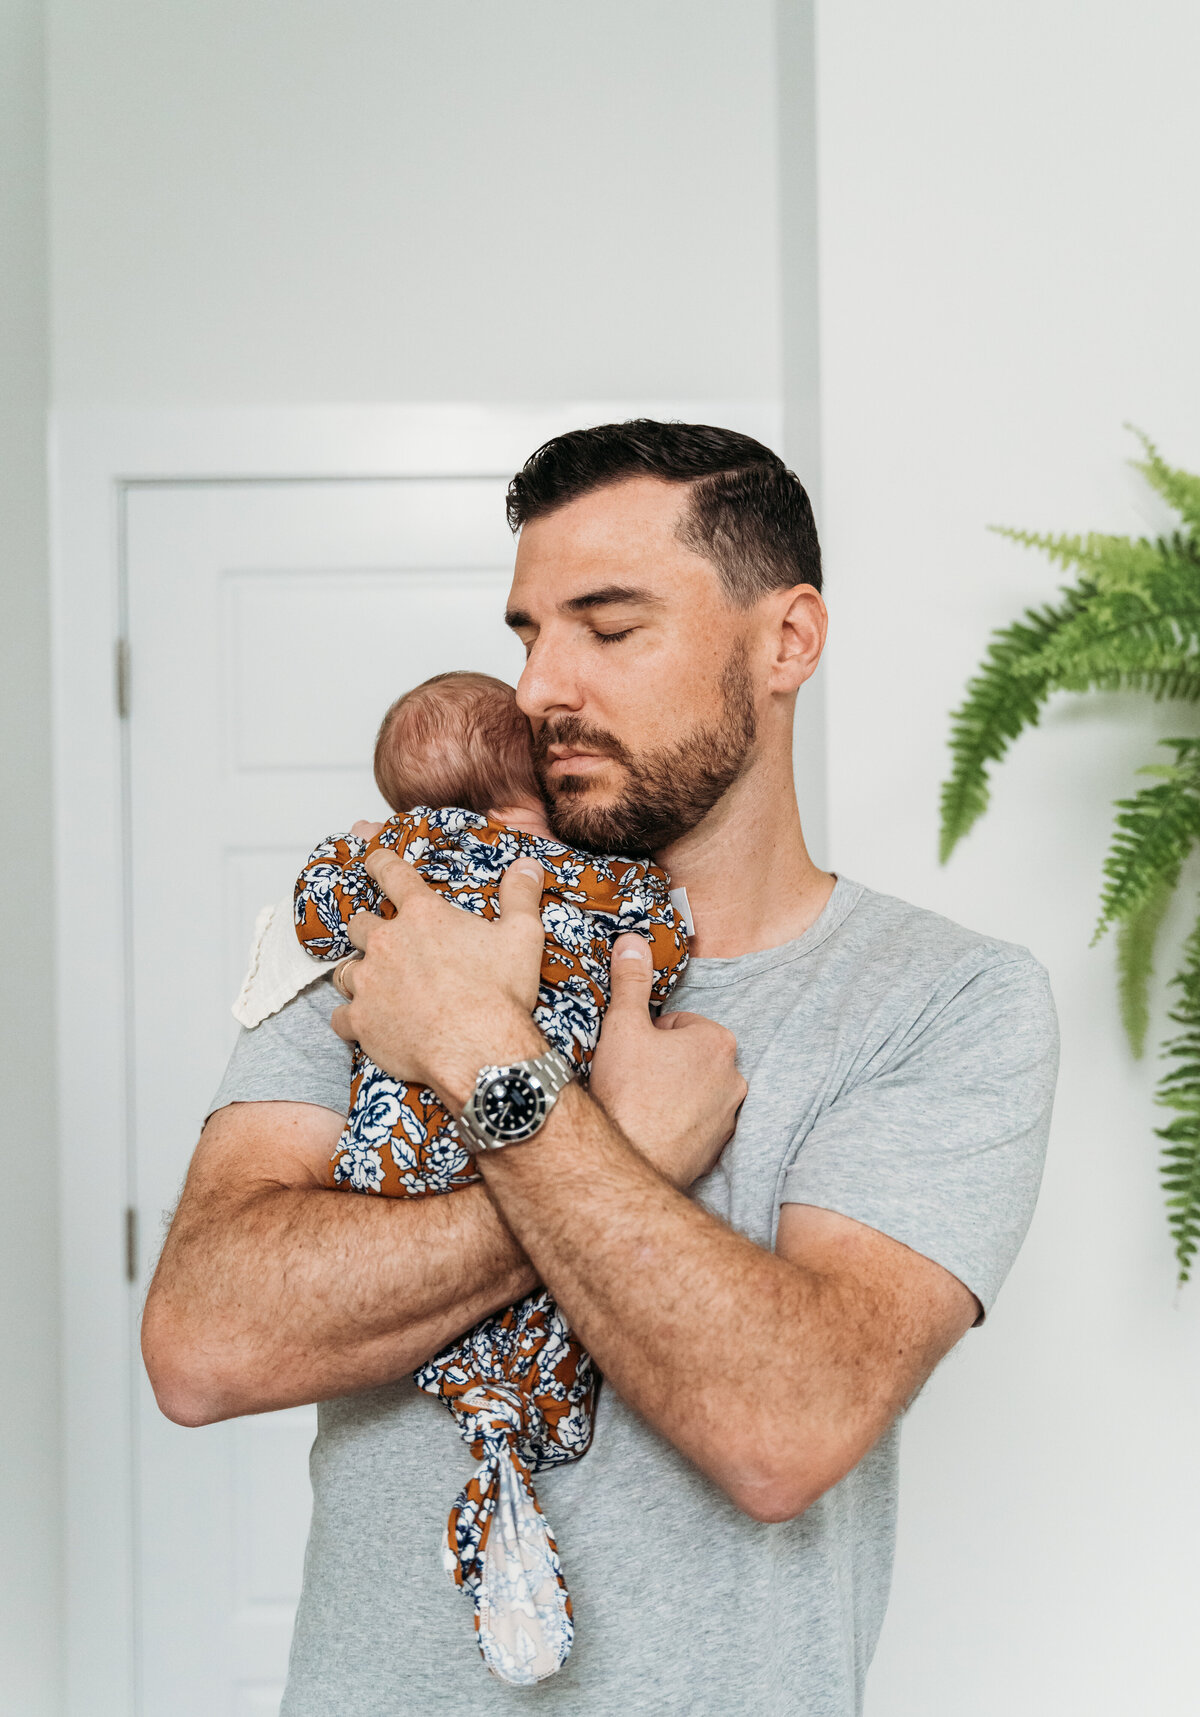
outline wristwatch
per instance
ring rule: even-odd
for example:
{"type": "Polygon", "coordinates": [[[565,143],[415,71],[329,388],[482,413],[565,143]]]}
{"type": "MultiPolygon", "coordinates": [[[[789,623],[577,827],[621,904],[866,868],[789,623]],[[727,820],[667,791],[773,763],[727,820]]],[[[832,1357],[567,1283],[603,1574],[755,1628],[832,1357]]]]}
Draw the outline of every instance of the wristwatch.
{"type": "Polygon", "coordinates": [[[575,1077],[572,1063],[557,1050],[549,1049],[539,1056],[506,1065],[487,1065],[479,1070],[473,1092],[455,1126],[462,1144],[471,1153],[497,1150],[532,1137],[542,1127],[561,1091],[575,1077]]]}

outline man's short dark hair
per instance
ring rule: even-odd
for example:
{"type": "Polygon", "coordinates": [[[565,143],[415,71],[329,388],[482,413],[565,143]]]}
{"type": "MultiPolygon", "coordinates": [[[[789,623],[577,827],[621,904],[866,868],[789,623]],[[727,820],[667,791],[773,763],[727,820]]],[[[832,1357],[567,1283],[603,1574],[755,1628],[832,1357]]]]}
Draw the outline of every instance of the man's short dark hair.
{"type": "Polygon", "coordinates": [[[507,498],[507,518],[513,531],[589,493],[634,477],[646,476],[690,487],[690,497],[678,523],[679,540],[714,564],[731,603],[747,607],[771,590],[806,584],[822,589],[820,549],[811,506],[804,486],[773,451],[749,436],[713,426],[639,419],[563,433],[537,449],[510,483],[507,498]]]}

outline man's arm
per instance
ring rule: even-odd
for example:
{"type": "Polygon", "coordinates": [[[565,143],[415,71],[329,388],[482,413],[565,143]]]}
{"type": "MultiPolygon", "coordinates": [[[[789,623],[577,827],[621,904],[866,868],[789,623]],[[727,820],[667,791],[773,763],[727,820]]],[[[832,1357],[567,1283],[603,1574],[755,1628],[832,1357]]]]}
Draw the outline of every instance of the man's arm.
{"type": "MultiPolygon", "coordinates": [[[[530,1292],[539,1279],[482,1183],[439,1197],[392,1199],[332,1191],[324,1182],[343,1120],[315,1103],[235,1102],[215,1112],[203,1132],[148,1296],[141,1333],[144,1358],[159,1404],[170,1419],[192,1425],[336,1396],[394,1380],[415,1368],[485,1316],[530,1292]]],[[[614,1105],[625,1091],[638,1094],[619,1111],[627,1130],[672,1183],[684,1188],[710,1167],[730,1134],[744,1087],[735,1067],[733,1037],[721,1027],[689,1015],[672,1015],[642,1041],[640,1062],[610,1083],[614,1105]]],[[[608,1064],[624,1055],[623,1009],[647,1024],[645,996],[631,991],[616,998],[604,1025],[616,1045],[608,1064]]],[[[502,915],[513,885],[506,878],[500,892],[502,915]]],[[[486,934],[502,938],[502,928],[479,921],[486,934]]]]}
{"type": "MultiPolygon", "coordinates": [[[[478,1158],[486,1184],[533,1264],[616,1391],[754,1518],[779,1521],[801,1512],[859,1461],[977,1315],[974,1295],[946,1270],[864,1225],[817,1212],[785,1220],[776,1255],[761,1249],[685,1197],[653,1168],[581,1087],[571,1086],[534,1140],[478,1158]]],[[[333,1015],[335,1029],[360,1041],[378,1065],[436,1088],[454,1109],[466,1101],[479,1066],[537,1054],[545,1045],[515,993],[526,979],[513,974],[540,946],[537,886],[510,899],[510,911],[527,924],[505,947],[436,897],[409,867],[376,854],[369,866],[398,907],[396,920],[353,919],[350,936],[367,957],[352,969],[353,1002],[333,1015]]],[[[605,1028],[612,1066],[625,1076],[654,1032],[643,1007],[620,1011],[622,1044],[605,1028]]],[[[617,942],[613,988],[649,994],[651,967],[644,945],[632,937],[617,942]]]]}
{"type": "Polygon", "coordinates": [[[483,1185],[464,1187],[445,1197],[394,1199],[335,1192],[324,1185],[324,1173],[344,1123],[331,1112],[306,1103],[236,1103],[216,1111],[202,1133],[147,1299],[142,1328],[142,1354],[160,1406],[169,1418],[187,1426],[328,1398],[394,1380],[411,1371],[484,1316],[530,1292],[538,1278],[483,1185]]]}
{"type": "Polygon", "coordinates": [[[755,1519],[778,1522],[801,1513],[865,1455],[978,1315],[977,1300],[951,1273],[874,1230],[833,1213],[785,1205],[776,1254],[765,1251],[665,1183],[623,1140],[584,1093],[575,1087],[563,1096],[542,1133],[527,1145],[480,1157],[488,1187],[576,1332],[616,1392],[755,1519]]]}

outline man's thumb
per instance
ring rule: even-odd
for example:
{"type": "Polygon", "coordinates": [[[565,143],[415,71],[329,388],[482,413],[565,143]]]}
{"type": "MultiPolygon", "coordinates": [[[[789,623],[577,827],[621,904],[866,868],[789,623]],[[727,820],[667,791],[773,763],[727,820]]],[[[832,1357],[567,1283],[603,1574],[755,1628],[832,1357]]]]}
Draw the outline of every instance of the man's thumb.
{"type": "Polygon", "coordinates": [[[612,1008],[635,1008],[645,1014],[648,1010],[654,973],[650,949],[646,939],[635,933],[627,933],[615,939],[611,967],[612,1008]]]}
{"type": "Polygon", "coordinates": [[[500,881],[498,892],[500,919],[524,918],[537,920],[540,934],[540,909],[544,880],[544,871],[536,859],[529,856],[522,856],[514,861],[506,870],[500,881]]]}

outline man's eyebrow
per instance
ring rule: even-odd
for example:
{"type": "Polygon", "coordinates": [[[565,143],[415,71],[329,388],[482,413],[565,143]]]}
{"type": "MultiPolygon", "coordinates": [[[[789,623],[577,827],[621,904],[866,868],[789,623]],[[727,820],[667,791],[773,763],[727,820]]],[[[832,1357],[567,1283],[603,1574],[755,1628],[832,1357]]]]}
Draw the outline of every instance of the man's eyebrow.
{"type": "Polygon", "coordinates": [[[645,606],[661,606],[661,599],[648,590],[640,587],[611,584],[570,599],[561,605],[566,613],[578,613],[598,607],[626,604],[639,604],[645,606]]]}
{"type": "MultiPolygon", "coordinates": [[[[639,604],[645,607],[661,607],[662,599],[647,589],[640,587],[610,584],[566,600],[560,605],[563,613],[576,614],[600,607],[627,604],[639,604]]],[[[511,630],[536,629],[531,616],[522,609],[508,609],[505,614],[505,623],[511,630]]]]}

